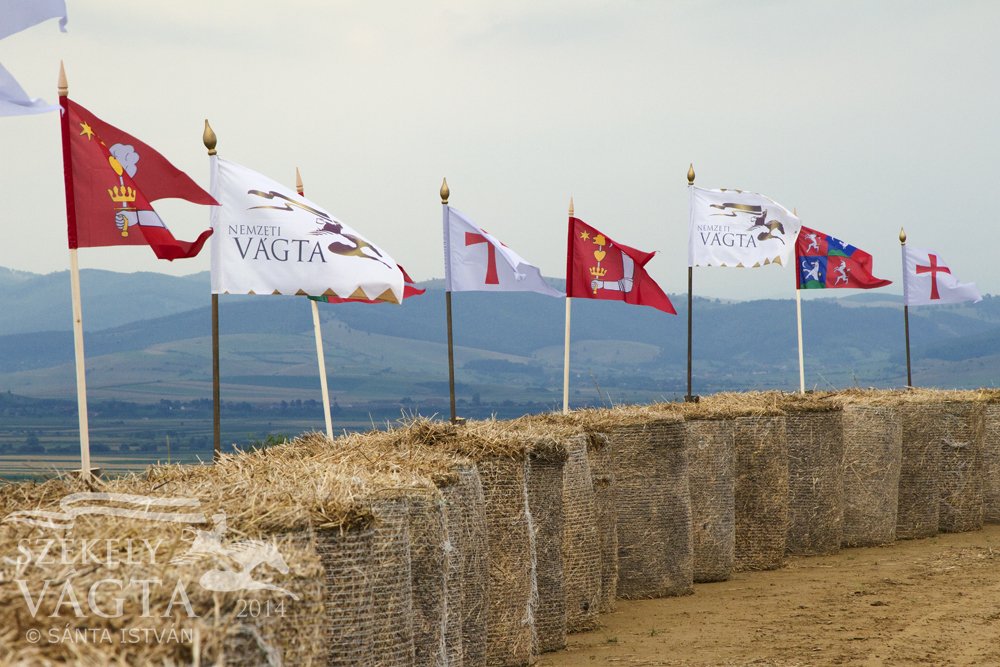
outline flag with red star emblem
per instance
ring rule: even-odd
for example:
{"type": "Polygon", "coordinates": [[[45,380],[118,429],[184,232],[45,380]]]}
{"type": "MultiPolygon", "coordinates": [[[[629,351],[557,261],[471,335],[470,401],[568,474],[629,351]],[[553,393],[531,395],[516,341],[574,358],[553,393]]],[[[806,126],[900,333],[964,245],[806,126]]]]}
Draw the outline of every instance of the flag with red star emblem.
{"type": "Polygon", "coordinates": [[[212,230],[204,230],[194,242],[176,240],[150,204],[157,199],[178,198],[205,205],[218,205],[214,198],[159,153],[136,138],[103,121],[67,97],[61,97],[64,165],[67,192],[68,240],[69,248],[127,245],[149,245],[160,259],[190,258],[198,254],[212,230]]]}
{"type": "Polygon", "coordinates": [[[659,286],[646,272],[644,267],[655,254],[645,252],[617,243],[578,218],[570,217],[569,222],[567,273],[567,297],[622,301],[628,304],[649,306],[670,314],[677,314],[667,296],[659,286]]]}

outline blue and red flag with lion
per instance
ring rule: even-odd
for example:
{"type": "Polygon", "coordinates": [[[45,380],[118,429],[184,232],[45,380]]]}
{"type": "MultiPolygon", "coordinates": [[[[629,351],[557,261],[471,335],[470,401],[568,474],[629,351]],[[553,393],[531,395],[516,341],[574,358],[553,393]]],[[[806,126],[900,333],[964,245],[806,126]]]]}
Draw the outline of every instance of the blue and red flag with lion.
{"type": "Polygon", "coordinates": [[[891,281],[874,277],[872,273],[872,255],[838,239],[813,229],[803,226],[797,238],[796,245],[797,288],[801,289],[842,288],[872,289],[890,285],[891,281]]]}

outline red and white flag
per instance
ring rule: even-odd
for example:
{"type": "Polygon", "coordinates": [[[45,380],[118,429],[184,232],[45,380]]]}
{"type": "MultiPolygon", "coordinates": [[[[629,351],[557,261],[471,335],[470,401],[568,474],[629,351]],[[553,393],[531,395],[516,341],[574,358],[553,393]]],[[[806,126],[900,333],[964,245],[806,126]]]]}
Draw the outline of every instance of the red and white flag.
{"type": "Polygon", "coordinates": [[[446,205],[447,213],[444,232],[446,289],[453,292],[468,291],[531,291],[554,297],[566,296],[545,282],[540,270],[490,234],[474,224],[460,212],[446,205]]]}
{"type": "Polygon", "coordinates": [[[128,245],[149,245],[160,259],[171,260],[196,256],[213,230],[204,230],[194,242],[176,240],[149,202],[166,198],[178,198],[205,205],[217,205],[216,200],[153,148],[127,133],[105,122],[67,97],[61,97],[65,168],[68,202],[68,248],[128,245]]]}
{"type": "Polygon", "coordinates": [[[982,299],[975,283],[959,283],[950,267],[937,252],[903,245],[903,272],[904,304],[909,305],[951,304],[966,302],[977,302],[982,299]]]}
{"type": "Polygon", "coordinates": [[[634,305],[646,305],[670,314],[676,314],[674,307],[659,285],[649,276],[644,267],[656,253],[638,250],[616,242],[578,218],[569,217],[567,270],[567,297],[620,301],[634,305]]]}

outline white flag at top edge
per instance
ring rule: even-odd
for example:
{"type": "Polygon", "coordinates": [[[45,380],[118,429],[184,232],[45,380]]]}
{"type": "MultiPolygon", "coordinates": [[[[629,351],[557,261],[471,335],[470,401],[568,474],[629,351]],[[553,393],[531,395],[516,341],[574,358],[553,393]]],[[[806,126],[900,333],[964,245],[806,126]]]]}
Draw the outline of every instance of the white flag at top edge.
{"type": "Polygon", "coordinates": [[[211,193],[221,205],[212,210],[212,293],[279,294],[356,298],[401,303],[404,292],[404,278],[394,259],[350,227],[292,189],[241,165],[213,156],[211,193]]]}
{"type": "Polygon", "coordinates": [[[564,293],[550,286],[542,276],[540,270],[492,235],[474,224],[460,212],[446,205],[447,213],[445,233],[445,259],[446,289],[453,292],[470,291],[531,291],[554,297],[565,297],[564,293]]]}
{"type": "Polygon", "coordinates": [[[12,116],[44,113],[59,109],[58,105],[51,105],[41,99],[29,97],[13,76],[0,64],[0,116],[12,116]]]}
{"type": "Polygon", "coordinates": [[[939,254],[931,250],[921,249],[903,245],[903,277],[904,303],[909,306],[916,305],[951,304],[966,302],[977,302],[982,300],[975,283],[960,283],[954,275],[949,264],[943,260],[939,254]]]}
{"type": "Polygon", "coordinates": [[[67,12],[65,0],[0,0],[0,40],[51,18],[60,18],[59,27],[62,32],[66,32],[67,12]]]}
{"type": "Polygon", "coordinates": [[[795,244],[801,225],[799,218],[779,203],[761,194],[737,190],[711,190],[690,186],[689,252],[688,257],[689,266],[719,266],[753,268],[770,264],[788,265],[793,257],[795,244]]]}

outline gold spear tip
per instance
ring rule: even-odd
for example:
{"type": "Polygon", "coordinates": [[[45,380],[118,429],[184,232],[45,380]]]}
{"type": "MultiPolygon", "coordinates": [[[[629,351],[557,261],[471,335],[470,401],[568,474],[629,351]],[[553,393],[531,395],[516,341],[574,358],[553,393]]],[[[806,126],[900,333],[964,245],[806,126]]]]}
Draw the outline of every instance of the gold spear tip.
{"type": "Polygon", "coordinates": [[[574,207],[574,201],[572,196],[571,196],[569,204],[568,212],[570,217],[573,217],[575,212],[574,207]]]}
{"type": "Polygon", "coordinates": [[[689,169],[687,173],[687,178],[689,186],[694,184],[695,178],[695,172],[693,168],[693,163],[689,163],[689,169]]]}
{"type": "Polygon", "coordinates": [[[440,190],[440,195],[442,204],[447,204],[450,196],[450,190],[446,178],[443,178],[442,184],[440,190]]]}
{"type": "Polygon", "coordinates": [[[907,236],[905,232],[904,228],[901,227],[899,235],[899,240],[901,244],[905,244],[907,239],[907,236]]]}
{"type": "Polygon", "coordinates": [[[64,97],[68,96],[68,81],[63,62],[64,61],[60,61],[60,64],[58,80],[58,94],[60,97],[64,97]]]}
{"type": "Polygon", "coordinates": [[[297,193],[300,195],[304,195],[304,187],[298,166],[296,168],[295,183],[297,193]]]}
{"type": "Polygon", "coordinates": [[[217,136],[209,123],[208,119],[205,119],[205,122],[203,136],[203,142],[208,151],[208,156],[216,155],[217,136]]]}

